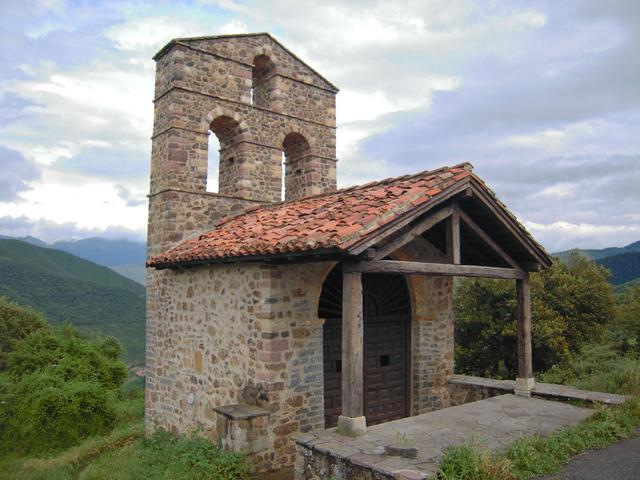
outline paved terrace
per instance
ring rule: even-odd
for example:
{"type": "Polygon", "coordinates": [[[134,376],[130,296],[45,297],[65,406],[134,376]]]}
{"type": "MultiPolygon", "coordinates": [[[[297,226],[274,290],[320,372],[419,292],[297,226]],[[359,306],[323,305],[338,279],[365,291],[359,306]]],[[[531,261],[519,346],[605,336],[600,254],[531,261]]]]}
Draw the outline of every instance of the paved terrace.
{"type": "Polygon", "coordinates": [[[553,401],[506,394],[437,411],[369,427],[364,435],[353,438],[335,433],[334,429],[303,435],[298,438],[298,456],[296,464],[296,479],[328,478],[397,479],[421,480],[432,477],[435,473],[443,452],[447,447],[471,441],[491,450],[503,450],[519,437],[537,434],[547,435],[558,429],[582,422],[591,415],[592,410],[553,401]],[[414,454],[415,458],[390,455],[385,449],[391,445],[405,446],[405,454],[414,454]]]}

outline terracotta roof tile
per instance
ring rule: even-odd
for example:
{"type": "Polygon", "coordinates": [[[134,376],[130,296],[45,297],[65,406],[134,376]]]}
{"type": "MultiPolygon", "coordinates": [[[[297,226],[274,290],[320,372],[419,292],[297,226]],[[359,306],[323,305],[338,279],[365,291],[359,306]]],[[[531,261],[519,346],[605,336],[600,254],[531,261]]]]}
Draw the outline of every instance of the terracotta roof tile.
{"type": "Polygon", "coordinates": [[[386,225],[408,211],[438,195],[472,175],[472,165],[465,163],[458,166],[387,179],[341,190],[331,193],[252,209],[238,216],[223,219],[214,229],[196,238],[184,241],[173,248],[148,260],[147,265],[151,267],[166,266],[225,258],[311,251],[319,249],[331,249],[344,250],[368,234],[386,225]]]}

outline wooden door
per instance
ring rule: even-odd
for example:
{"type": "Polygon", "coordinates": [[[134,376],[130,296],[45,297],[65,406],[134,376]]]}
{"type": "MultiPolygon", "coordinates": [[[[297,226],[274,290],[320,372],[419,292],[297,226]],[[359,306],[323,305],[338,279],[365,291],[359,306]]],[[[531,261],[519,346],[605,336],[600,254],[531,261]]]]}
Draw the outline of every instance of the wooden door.
{"type": "MultiPolygon", "coordinates": [[[[364,274],[363,279],[364,332],[364,407],[367,423],[371,425],[405,417],[408,413],[408,376],[410,309],[408,290],[404,278],[399,275],[375,274],[364,274]]],[[[335,426],[341,410],[341,325],[342,299],[342,273],[338,266],[329,275],[324,283],[319,306],[319,317],[325,319],[323,335],[325,415],[325,428],[335,426]]]]}

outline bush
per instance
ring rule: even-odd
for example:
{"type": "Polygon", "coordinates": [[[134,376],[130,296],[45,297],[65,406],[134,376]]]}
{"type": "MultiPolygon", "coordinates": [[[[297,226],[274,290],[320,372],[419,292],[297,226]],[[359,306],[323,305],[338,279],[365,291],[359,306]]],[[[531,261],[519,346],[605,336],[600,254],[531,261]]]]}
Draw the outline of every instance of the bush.
{"type": "Polygon", "coordinates": [[[572,385],[582,389],[629,395],[640,395],[640,360],[631,355],[622,355],[609,344],[588,344],[570,361],[553,367],[548,371],[539,376],[539,380],[543,382],[572,385]]]}
{"type": "Polygon", "coordinates": [[[126,365],[118,358],[121,353],[120,345],[112,339],[89,340],[83,337],[70,325],[58,329],[44,328],[37,330],[15,344],[13,350],[6,357],[6,368],[0,376],[0,443],[3,452],[27,453],[52,451],[75,445],[84,438],[105,433],[113,426],[116,416],[114,406],[120,393],[120,388],[127,374],[126,365]]]}
{"type": "MultiPolygon", "coordinates": [[[[607,283],[608,271],[574,251],[565,263],[556,262],[552,268],[531,275],[532,303],[532,334],[534,369],[538,372],[545,371],[554,365],[564,363],[587,342],[601,337],[606,325],[615,316],[615,299],[612,287],[607,283]]],[[[481,279],[477,280],[463,279],[457,283],[455,294],[456,367],[460,373],[497,377],[514,377],[517,372],[516,302],[514,282],[481,279]]]]}
{"type": "Polygon", "coordinates": [[[44,452],[68,447],[76,444],[84,438],[105,433],[113,424],[115,417],[113,406],[113,394],[98,383],[74,380],[66,381],[50,372],[38,372],[23,376],[16,382],[3,382],[0,393],[0,438],[3,451],[12,451],[18,453],[44,452]]]}
{"type": "Polygon", "coordinates": [[[7,368],[8,356],[15,349],[17,344],[32,333],[45,328],[46,323],[42,315],[38,312],[29,308],[23,307],[11,302],[4,297],[0,297],[0,372],[7,368]]]}
{"type": "Polygon", "coordinates": [[[122,350],[115,340],[110,338],[95,341],[82,337],[75,328],[68,325],[58,329],[47,329],[38,331],[21,341],[8,357],[8,364],[6,373],[15,379],[41,371],[46,371],[66,381],[93,381],[97,382],[106,389],[113,390],[120,388],[127,375],[126,365],[118,357],[122,350]]]}

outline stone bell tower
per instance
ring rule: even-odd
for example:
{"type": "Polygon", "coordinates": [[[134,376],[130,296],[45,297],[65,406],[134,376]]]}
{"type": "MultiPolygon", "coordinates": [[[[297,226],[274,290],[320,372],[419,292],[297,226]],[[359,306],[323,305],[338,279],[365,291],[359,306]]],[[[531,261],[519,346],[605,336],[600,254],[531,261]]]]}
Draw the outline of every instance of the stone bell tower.
{"type": "Polygon", "coordinates": [[[267,33],[174,39],[156,54],[155,107],[149,202],[148,254],[152,255],[169,248],[190,235],[213,227],[220,218],[240,213],[250,207],[282,201],[283,185],[287,201],[334,190],[336,186],[335,129],[335,97],[337,89],[267,33]],[[220,143],[218,193],[207,192],[208,139],[211,134],[216,135],[220,143]]]}

